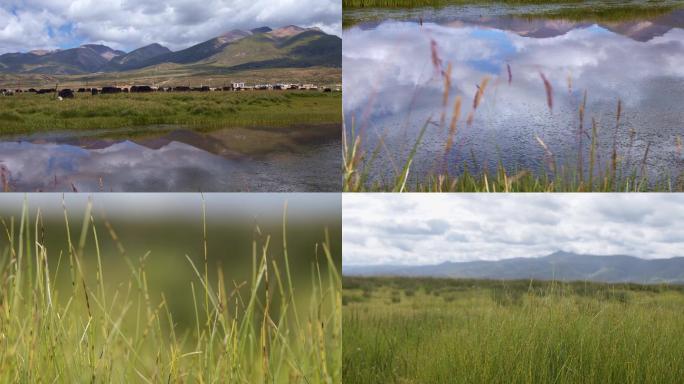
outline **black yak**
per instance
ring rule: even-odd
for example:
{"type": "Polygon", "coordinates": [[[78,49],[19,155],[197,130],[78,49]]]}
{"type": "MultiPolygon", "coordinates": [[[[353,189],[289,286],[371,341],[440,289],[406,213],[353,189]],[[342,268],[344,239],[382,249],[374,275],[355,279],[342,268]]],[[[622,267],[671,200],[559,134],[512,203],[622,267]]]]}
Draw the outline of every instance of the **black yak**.
{"type": "Polygon", "coordinates": [[[122,91],[122,89],[117,87],[113,87],[109,86],[110,87],[102,87],[101,93],[104,94],[112,94],[121,93],[122,91]]]}
{"type": "Polygon", "coordinates": [[[139,86],[133,86],[130,88],[130,92],[133,93],[146,93],[153,92],[153,91],[152,87],[146,85],[143,85],[139,86]]]}
{"type": "Polygon", "coordinates": [[[58,96],[62,98],[63,99],[69,99],[74,98],[74,92],[70,89],[63,89],[59,91],[58,96]]]}

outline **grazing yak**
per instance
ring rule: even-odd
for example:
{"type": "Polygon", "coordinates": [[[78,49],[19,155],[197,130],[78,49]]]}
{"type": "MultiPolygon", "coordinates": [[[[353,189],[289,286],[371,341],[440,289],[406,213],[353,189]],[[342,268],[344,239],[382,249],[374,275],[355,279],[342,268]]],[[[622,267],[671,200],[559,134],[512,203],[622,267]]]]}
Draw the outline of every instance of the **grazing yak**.
{"type": "Polygon", "coordinates": [[[102,88],[100,92],[103,94],[114,94],[121,93],[122,91],[122,89],[118,87],[113,87],[109,86],[107,87],[102,87],[102,88]]]}
{"type": "Polygon", "coordinates": [[[92,88],[91,91],[91,95],[98,95],[98,89],[96,88],[92,88]]]}
{"type": "Polygon", "coordinates": [[[133,93],[146,93],[153,92],[153,88],[147,85],[142,85],[140,86],[133,86],[130,88],[130,92],[133,93]]]}
{"type": "Polygon", "coordinates": [[[70,99],[74,98],[74,94],[73,90],[69,89],[63,89],[59,91],[58,96],[62,98],[63,99],[70,99]]]}
{"type": "Polygon", "coordinates": [[[178,87],[174,87],[173,90],[175,92],[187,92],[191,90],[190,87],[186,86],[176,86],[178,87]]]}

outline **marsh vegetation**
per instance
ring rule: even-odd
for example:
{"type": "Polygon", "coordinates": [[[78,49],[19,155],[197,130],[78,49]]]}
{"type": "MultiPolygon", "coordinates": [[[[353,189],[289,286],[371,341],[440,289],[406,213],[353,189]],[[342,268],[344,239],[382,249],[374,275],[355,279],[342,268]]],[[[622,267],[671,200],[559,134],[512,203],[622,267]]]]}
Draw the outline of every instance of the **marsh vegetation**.
{"type": "Polygon", "coordinates": [[[268,91],[253,92],[205,92],[101,95],[79,94],[73,99],[59,101],[52,95],[18,94],[12,97],[0,97],[0,118],[3,122],[0,134],[32,133],[44,131],[108,129],[139,127],[154,125],[173,125],[201,129],[210,129],[234,127],[286,127],[315,124],[332,124],[341,122],[340,110],[341,95],[316,92],[268,91]]]}
{"type": "Polygon", "coordinates": [[[681,358],[684,339],[684,288],[680,286],[594,283],[590,282],[491,281],[418,278],[362,278],[344,276],[343,281],[343,374],[345,383],[533,383],[542,382],[567,383],[651,383],[678,382],[684,374],[681,358]]]}

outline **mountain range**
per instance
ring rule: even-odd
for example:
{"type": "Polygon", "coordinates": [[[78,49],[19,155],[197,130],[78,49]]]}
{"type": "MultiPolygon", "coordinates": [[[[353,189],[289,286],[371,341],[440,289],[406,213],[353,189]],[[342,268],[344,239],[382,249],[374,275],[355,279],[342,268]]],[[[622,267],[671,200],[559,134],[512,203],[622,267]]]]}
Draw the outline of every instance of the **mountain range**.
{"type": "Polygon", "coordinates": [[[73,75],[103,72],[118,72],[142,69],[163,64],[201,68],[210,68],[215,67],[233,70],[271,68],[341,67],[341,56],[342,42],[339,37],[327,34],[316,28],[303,28],[293,25],[273,30],[267,26],[248,31],[234,30],[209,40],[175,52],[157,43],[146,46],[127,53],[103,45],[89,44],[74,48],[62,50],[36,50],[25,53],[9,53],[0,55],[0,73],[20,73],[58,75],[73,75]]]}
{"type": "Polygon", "coordinates": [[[490,261],[446,262],[435,265],[411,266],[386,265],[378,266],[343,266],[343,274],[353,276],[390,276],[439,277],[508,280],[525,279],[571,281],[630,282],[647,284],[656,283],[665,283],[684,284],[684,257],[665,259],[643,259],[631,256],[619,255],[607,256],[583,255],[566,252],[556,252],[545,257],[529,258],[514,258],[490,261]]]}

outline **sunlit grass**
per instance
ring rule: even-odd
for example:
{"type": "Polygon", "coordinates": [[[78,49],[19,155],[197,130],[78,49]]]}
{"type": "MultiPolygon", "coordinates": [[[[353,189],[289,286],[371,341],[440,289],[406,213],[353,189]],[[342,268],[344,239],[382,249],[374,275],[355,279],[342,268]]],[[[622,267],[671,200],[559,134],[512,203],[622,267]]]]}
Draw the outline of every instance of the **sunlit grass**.
{"type": "MultiPolygon", "coordinates": [[[[163,292],[159,298],[146,269],[151,254],[128,255],[119,242],[120,254],[100,254],[100,244],[105,238],[118,243],[118,237],[108,222],[99,222],[92,217],[90,203],[84,213],[83,226],[79,233],[69,232],[68,213],[64,211],[66,253],[45,247],[43,220],[40,211],[32,218],[26,205],[20,218],[2,217],[2,232],[9,245],[0,256],[0,382],[91,383],[130,382],[153,383],[161,382],[302,383],[341,383],[341,284],[328,241],[314,245],[320,262],[312,264],[308,299],[295,292],[287,255],[287,243],[275,245],[268,234],[262,234],[252,242],[252,254],[244,257],[245,263],[252,264],[252,276],[246,281],[228,281],[220,268],[215,269],[207,263],[206,220],[203,225],[205,235],[200,254],[186,256],[187,275],[195,278],[185,287],[193,299],[185,305],[189,313],[176,313],[163,292]],[[127,280],[112,286],[113,276],[102,268],[102,259],[117,258],[129,271],[127,280]],[[285,255],[282,265],[270,257],[272,247],[282,247],[285,255]],[[190,326],[179,325],[175,317],[195,319],[190,326]],[[86,254],[86,244],[94,244],[95,254],[86,254]],[[71,282],[65,285],[56,282],[65,279],[71,282]]],[[[284,214],[282,238],[286,238],[286,218],[284,214]]]]}
{"type": "Polygon", "coordinates": [[[109,129],[158,125],[176,125],[198,128],[254,127],[287,127],[302,124],[323,124],[340,122],[341,97],[340,93],[327,93],[307,91],[255,91],[251,92],[203,92],[102,95],[77,94],[75,99],[58,101],[51,95],[19,94],[12,97],[0,97],[0,118],[3,122],[0,128],[0,134],[26,133],[55,130],[109,129]]]}

